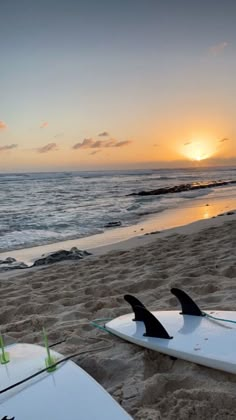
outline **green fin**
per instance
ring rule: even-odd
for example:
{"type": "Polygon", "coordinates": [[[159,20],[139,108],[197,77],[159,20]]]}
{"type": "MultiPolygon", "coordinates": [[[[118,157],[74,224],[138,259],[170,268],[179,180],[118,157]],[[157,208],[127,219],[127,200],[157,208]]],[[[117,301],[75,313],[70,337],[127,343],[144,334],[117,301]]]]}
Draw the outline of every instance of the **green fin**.
{"type": "Polygon", "coordinates": [[[43,327],[43,333],[45,348],[46,348],[47,356],[45,359],[45,364],[48,372],[52,372],[56,370],[57,367],[56,366],[52,366],[56,363],[57,360],[51,355],[50,350],[48,343],[48,338],[45,330],[43,327]]]}
{"type": "Polygon", "coordinates": [[[9,353],[5,351],[3,338],[1,334],[0,336],[0,347],[2,352],[0,356],[0,363],[3,364],[8,364],[6,363],[10,362],[10,358],[9,353]]]}

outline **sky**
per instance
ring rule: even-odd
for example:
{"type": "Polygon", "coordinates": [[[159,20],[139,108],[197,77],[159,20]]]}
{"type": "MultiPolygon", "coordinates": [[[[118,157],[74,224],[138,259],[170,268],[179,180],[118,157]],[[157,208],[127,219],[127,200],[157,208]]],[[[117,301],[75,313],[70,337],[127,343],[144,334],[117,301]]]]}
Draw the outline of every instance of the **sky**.
{"type": "Polygon", "coordinates": [[[236,164],[236,86],[235,82],[236,66],[236,0],[118,0],[9,0],[2,0],[0,18],[0,171],[83,170],[206,166],[236,164]]]}

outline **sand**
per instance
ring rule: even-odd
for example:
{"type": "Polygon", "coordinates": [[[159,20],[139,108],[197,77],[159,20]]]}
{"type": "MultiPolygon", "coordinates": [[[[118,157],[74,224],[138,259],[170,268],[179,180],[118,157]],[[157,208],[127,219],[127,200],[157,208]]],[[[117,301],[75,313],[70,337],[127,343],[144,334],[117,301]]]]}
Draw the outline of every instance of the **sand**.
{"type": "Polygon", "coordinates": [[[136,241],[135,246],[114,250],[109,253],[89,257],[81,261],[55,264],[51,266],[1,274],[0,281],[0,324],[6,343],[19,342],[42,343],[41,327],[46,326],[50,342],[66,339],[55,348],[66,355],[76,351],[88,351],[74,360],[99,382],[135,419],[155,420],[160,419],[220,419],[236,419],[236,376],[180,360],[172,360],[167,356],[127,343],[91,326],[90,321],[97,318],[111,318],[131,311],[122,296],[127,293],[133,294],[143,301],[151,310],[179,308],[177,300],[169,291],[171,287],[180,287],[190,294],[203,309],[215,309],[236,310],[236,215],[203,222],[190,228],[184,228],[170,232],[164,236],[152,235],[136,241]]]}

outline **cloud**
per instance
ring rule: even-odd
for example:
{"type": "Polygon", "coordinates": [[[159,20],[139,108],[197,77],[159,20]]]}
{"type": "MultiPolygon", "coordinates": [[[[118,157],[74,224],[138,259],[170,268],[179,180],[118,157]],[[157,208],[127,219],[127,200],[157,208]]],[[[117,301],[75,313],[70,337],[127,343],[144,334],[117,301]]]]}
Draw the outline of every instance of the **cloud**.
{"type": "Polygon", "coordinates": [[[159,147],[161,145],[157,144],[153,144],[153,147],[159,147]]]}
{"type": "Polygon", "coordinates": [[[100,148],[115,147],[115,146],[117,143],[117,141],[112,139],[108,140],[104,140],[94,141],[93,145],[91,146],[94,148],[100,148]]]}
{"type": "Polygon", "coordinates": [[[12,144],[10,145],[0,146],[0,151],[4,151],[11,150],[18,147],[18,145],[16,144],[12,144]]]}
{"type": "Polygon", "coordinates": [[[37,152],[40,153],[45,153],[58,150],[58,147],[56,143],[50,143],[46,145],[37,149],[37,152]]]}
{"type": "Polygon", "coordinates": [[[224,143],[222,142],[228,141],[231,139],[225,138],[222,139],[218,141],[222,143],[224,143]]]}
{"type": "Polygon", "coordinates": [[[91,138],[85,138],[82,143],[76,143],[72,148],[76,150],[77,149],[81,148],[85,149],[87,148],[91,148],[94,142],[95,141],[91,138]]]}
{"type": "Polygon", "coordinates": [[[99,132],[98,136],[103,137],[109,136],[109,133],[105,131],[100,133],[99,132]]]}
{"type": "Polygon", "coordinates": [[[117,143],[113,146],[110,147],[122,147],[128,145],[132,143],[132,141],[121,141],[117,143]]]}
{"type": "Polygon", "coordinates": [[[59,138],[64,136],[64,135],[63,131],[62,133],[57,133],[55,136],[54,134],[54,138],[59,138]]]}
{"type": "Polygon", "coordinates": [[[46,121],[42,123],[40,127],[41,128],[47,128],[49,124],[47,121],[46,121]]]}
{"type": "Polygon", "coordinates": [[[187,142],[183,144],[185,145],[184,146],[190,145],[192,142],[187,142]]]}
{"type": "Polygon", "coordinates": [[[2,121],[0,121],[0,130],[3,130],[7,128],[7,125],[2,121]]]}
{"type": "Polygon", "coordinates": [[[209,49],[210,53],[215,56],[223,52],[224,50],[228,45],[228,43],[226,42],[222,42],[218,44],[213,46],[209,49]]]}
{"type": "Polygon", "coordinates": [[[76,143],[72,148],[76,150],[77,149],[81,149],[100,148],[119,147],[123,147],[133,142],[131,141],[118,141],[114,139],[104,140],[95,140],[91,138],[86,138],[80,143],[76,143]]]}
{"type": "Polygon", "coordinates": [[[101,152],[101,150],[96,150],[92,152],[91,151],[90,155],[94,155],[101,152]]]}

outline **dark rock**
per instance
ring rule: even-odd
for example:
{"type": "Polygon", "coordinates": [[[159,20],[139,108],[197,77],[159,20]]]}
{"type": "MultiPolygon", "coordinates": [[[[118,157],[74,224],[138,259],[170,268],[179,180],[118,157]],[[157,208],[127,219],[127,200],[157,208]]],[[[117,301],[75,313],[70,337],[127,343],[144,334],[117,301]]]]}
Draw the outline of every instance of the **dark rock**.
{"type": "Polygon", "coordinates": [[[230,184],[235,184],[236,180],[217,180],[217,181],[195,182],[186,184],[182,184],[174,186],[168,187],[164,187],[153,190],[147,191],[141,191],[137,193],[132,193],[127,196],[142,196],[157,195],[161,195],[171,193],[176,193],[201,189],[213,187],[222,186],[230,184]]]}
{"type": "Polygon", "coordinates": [[[116,227],[120,226],[122,225],[121,221],[112,221],[114,222],[109,222],[105,225],[104,226],[105,228],[116,227]]]}
{"type": "Polygon", "coordinates": [[[10,257],[8,257],[4,260],[0,260],[0,264],[11,264],[17,261],[15,260],[17,259],[10,257]]]}
{"type": "Polygon", "coordinates": [[[160,233],[160,231],[154,231],[150,233],[151,235],[160,233]]]}
{"type": "Polygon", "coordinates": [[[236,213],[234,211],[230,211],[225,214],[229,215],[234,215],[236,213]]]}
{"type": "Polygon", "coordinates": [[[33,266],[38,266],[56,263],[57,262],[68,260],[78,260],[90,255],[92,254],[88,252],[80,250],[75,247],[74,247],[70,249],[72,250],[60,250],[49,254],[39,259],[34,262],[33,266]]]}
{"type": "Polygon", "coordinates": [[[21,262],[18,262],[14,261],[16,262],[11,262],[8,264],[1,265],[0,270],[0,272],[3,272],[11,270],[22,269],[28,268],[28,267],[25,263],[21,262]]]}
{"type": "Polygon", "coordinates": [[[152,235],[160,233],[160,231],[154,231],[150,232],[145,234],[146,235],[152,235]]]}

